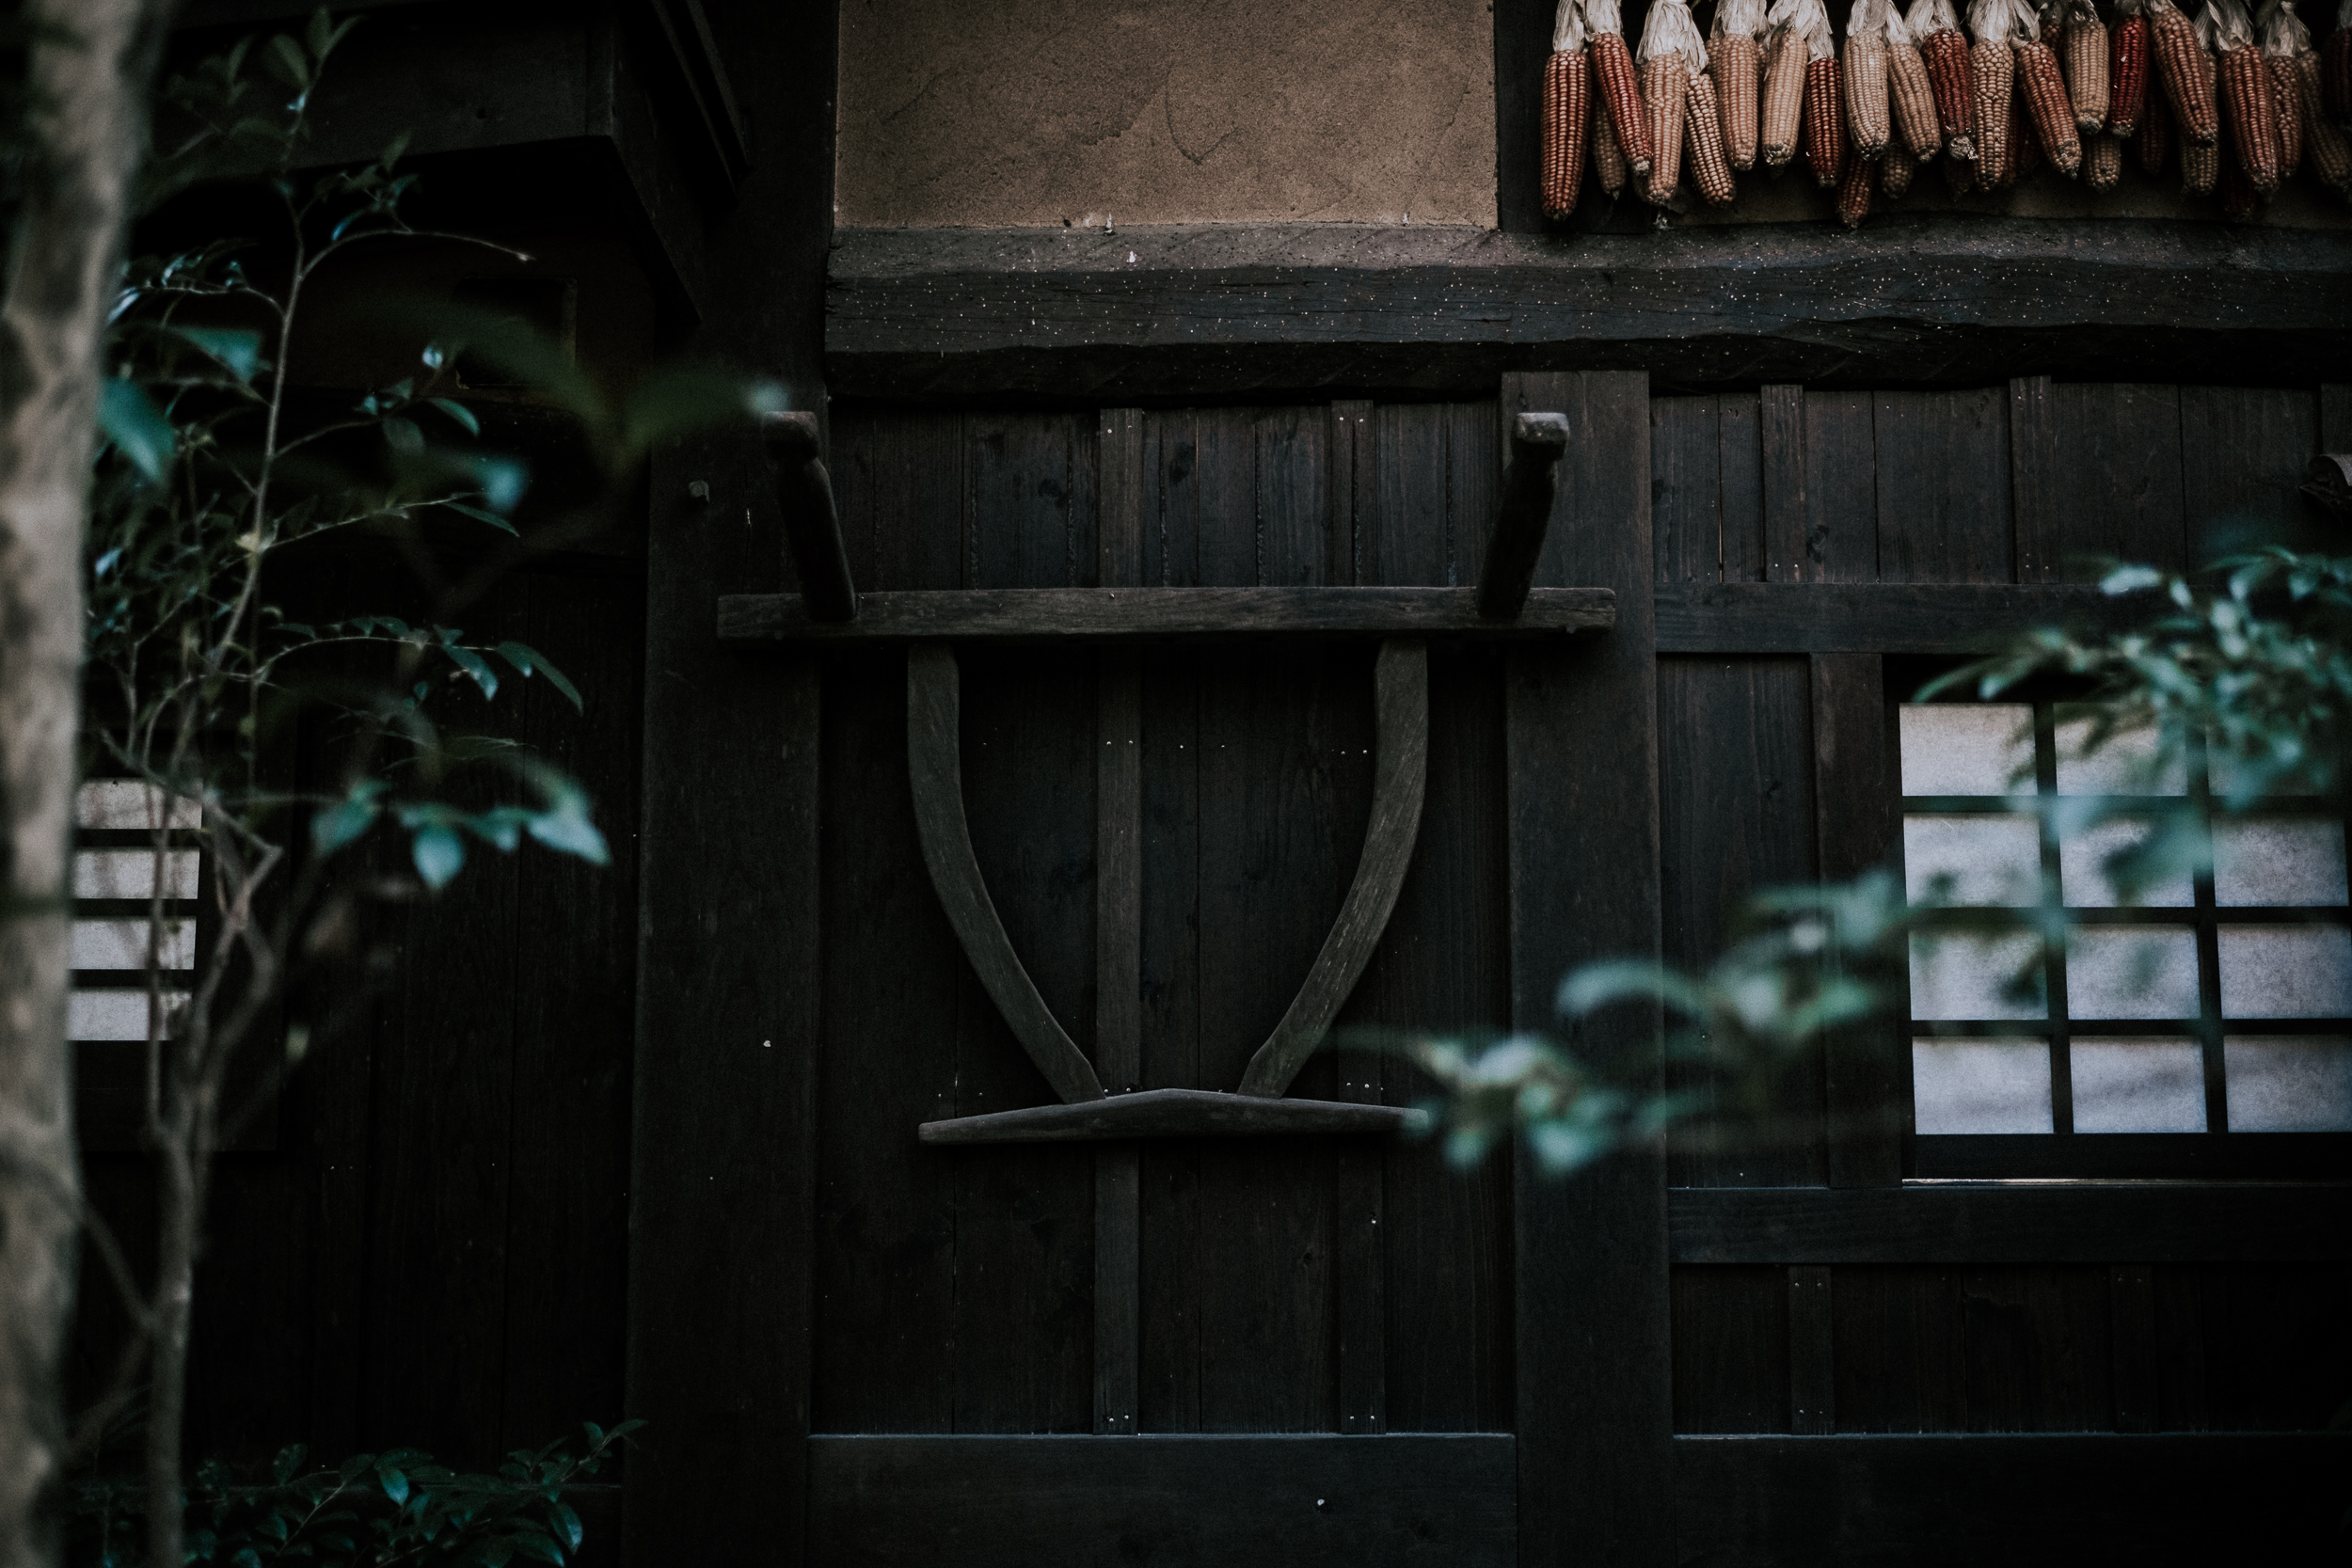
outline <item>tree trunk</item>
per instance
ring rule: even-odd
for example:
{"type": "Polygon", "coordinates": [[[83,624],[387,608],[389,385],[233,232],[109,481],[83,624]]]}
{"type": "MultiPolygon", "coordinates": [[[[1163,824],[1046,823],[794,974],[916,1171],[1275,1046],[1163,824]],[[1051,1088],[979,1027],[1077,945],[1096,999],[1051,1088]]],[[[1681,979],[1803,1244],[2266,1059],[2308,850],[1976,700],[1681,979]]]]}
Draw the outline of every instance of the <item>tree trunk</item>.
{"type": "Polygon", "coordinates": [[[73,1296],[79,1203],[66,1032],[72,799],[83,635],[82,546],[106,313],[117,287],[130,187],[140,152],[146,93],[167,7],[162,0],[28,0],[19,14],[31,42],[24,192],[0,321],[0,1568],[52,1563],[56,1545],[41,1515],[45,1492],[56,1483],[64,1437],[58,1370],[73,1296]]]}

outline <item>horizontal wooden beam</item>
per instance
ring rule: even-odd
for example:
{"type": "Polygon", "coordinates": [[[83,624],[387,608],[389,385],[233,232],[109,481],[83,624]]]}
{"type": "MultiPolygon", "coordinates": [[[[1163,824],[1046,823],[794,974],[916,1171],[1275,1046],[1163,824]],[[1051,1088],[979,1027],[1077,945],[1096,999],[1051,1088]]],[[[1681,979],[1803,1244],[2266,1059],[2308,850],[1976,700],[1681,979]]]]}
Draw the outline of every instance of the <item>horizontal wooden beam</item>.
{"type": "Polygon", "coordinates": [[[1169,1088],[1144,1091],[1072,1103],[1044,1105],[925,1123],[917,1131],[926,1144],[988,1144],[1120,1140],[1142,1138],[1340,1134],[1417,1134],[1427,1131],[1428,1113],[1402,1107],[1169,1088]]]}
{"type": "Polygon", "coordinates": [[[1469,1568],[1507,1568],[1516,1561],[1517,1443],[1508,1433],[1398,1435],[818,1436],[811,1438],[807,1561],[825,1564],[952,1563],[961,1568],[1038,1568],[1038,1564],[1266,1563],[1291,1568],[1359,1568],[1367,1563],[1441,1563],[1469,1568]]]}
{"type": "Polygon", "coordinates": [[[1845,1562],[1902,1563],[1908,1568],[1975,1568],[1989,1561],[2047,1568],[2084,1563],[2180,1564],[2316,1562],[2340,1559],[2344,1469],[2352,1461],[2352,1435],[2200,1433],[2136,1435],[1985,1433],[1820,1436],[1686,1436],[1674,1439],[1677,1560],[1768,1565],[1845,1562]]]}
{"type": "Polygon", "coordinates": [[[891,643],[934,640],[1016,641],[1122,641],[1249,636],[1456,636],[1485,638],[1540,638],[1607,629],[1614,621],[1614,595],[1605,588],[1535,590],[1516,620],[1495,621],[1480,616],[1473,588],[1338,588],[1063,589],[866,593],[860,596],[856,621],[822,622],[812,618],[797,595],[730,595],[719,599],[718,628],[721,641],[736,645],[891,643]]]}
{"type": "Polygon", "coordinates": [[[1654,600],[1658,650],[1662,654],[1940,653],[1987,650],[2012,634],[2041,624],[2108,627],[2153,612],[2161,603],[2152,594],[2108,597],[2093,586],[2065,585],[1739,582],[1658,593],[1654,600]]]}
{"type": "Polygon", "coordinates": [[[2332,1261],[2352,1259],[2352,1187],[2259,1183],[2205,1184],[2087,1183],[2063,1185],[1966,1185],[1854,1189],[1800,1188],[1676,1189],[1669,1197],[1670,1257],[1679,1264],[2332,1261]]]}
{"type": "Polygon", "coordinates": [[[1452,229],[1281,224],[1083,230],[838,230],[829,269],[825,362],[834,395],[932,404],[1122,404],[1216,397],[1399,393],[1487,396],[1505,371],[1643,369],[1658,388],[1785,381],[1821,386],[1970,386],[2030,372],[2082,379],[2306,384],[2325,379],[2352,356],[2352,233],[2176,224],[1888,214],[1857,235],[1795,224],[1561,237],[1452,229]]]}

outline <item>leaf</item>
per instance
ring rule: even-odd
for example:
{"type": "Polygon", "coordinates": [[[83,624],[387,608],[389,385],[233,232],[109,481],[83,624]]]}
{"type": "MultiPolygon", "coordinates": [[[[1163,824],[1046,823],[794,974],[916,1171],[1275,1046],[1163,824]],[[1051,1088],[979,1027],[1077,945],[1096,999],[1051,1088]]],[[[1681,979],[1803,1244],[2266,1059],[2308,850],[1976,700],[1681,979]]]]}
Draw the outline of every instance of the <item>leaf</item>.
{"type": "Polygon", "coordinates": [[[174,334],[199,349],[229,370],[242,382],[249,382],[262,367],[261,356],[262,339],[260,333],[251,330],[177,325],[172,329],[174,334]]]}
{"type": "MultiPolygon", "coordinates": [[[[374,1467],[378,1483],[387,1498],[396,1505],[405,1502],[411,1492],[408,1479],[388,1457],[374,1467]]],[[[416,855],[420,872],[433,887],[437,888],[447,880],[447,874],[437,879],[426,869],[424,852],[421,847],[426,833],[419,833],[416,855]]],[[[427,829],[426,832],[440,832],[451,840],[456,858],[448,874],[452,876],[463,861],[462,846],[457,845],[453,834],[447,834],[445,830],[427,829]]]]}
{"type": "Polygon", "coordinates": [[[478,419],[466,404],[446,397],[434,397],[426,400],[429,404],[444,413],[471,436],[479,436],[482,432],[478,419]]]}
{"type": "Polygon", "coordinates": [[[498,645],[496,652],[526,676],[544,674],[550,684],[571,703],[576,711],[584,712],[583,699],[575,686],[543,655],[529,646],[510,640],[498,645]]]}
{"type": "Polygon", "coordinates": [[[421,430],[414,421],[404,418],[389,418],[383,420],[382,428],[388,444],[404,456],[417,456],[424,452],[425,443],[421,430]]]}
{"type": "Polygon", "coordinates": [[[511,535],[519,537],[518,531],[511,521],[492,512],[454,500],[444,500],[434,504],[496,528],[511,535]]]}
{"type": "Polygon", "coordinates": [[[489,664],[475,652],[453,641],[454,634],[444,629],[443,650],[479,687],[485,697],[494,699],[499,689],[499,679],[489,664]]]}
{"type": "Polygon", "coordinates": [[[267,61],[275,73],[289,86],[299,91],[306,91],[311,84],[311,71],[310,59],[299,43],[287,34],[278,34],[269,40],[267,61]]]}
{"type": "Polygon", "coordinates": [[[381,780],[362,779],[354,784],[345,799],[330,808],[313,814],[310,825],[314,848],[321,855],[331,854],[363,835],[373,823],[380,812],[378,799],[387,786],[381,780]]]}
{"type": "Polygon", "coordinates": [[[567,1504],[559,1501],[550,1505],[549,1513],[558,1537],[568,1549],[578,1550],[585,1534],[581,1522],[576,1512],[567,1504]]]}
{"type": "Polygon", "coordinates": [[[428,887],[437,891],[445,886],[464,867],[466,853],[462,841],[456,832],[445,826],[434,825],[419,830],[414,835],[411,847],[412,861],[420,876],[428,887]]]}
{"type": "Polygon", "coordinates": [[[100,405],[100,427],[110,442],[151,483],[160,483],[177,450],[177,432],[138,383],[125,378],[110,378],[103,384],[100,405]]]}

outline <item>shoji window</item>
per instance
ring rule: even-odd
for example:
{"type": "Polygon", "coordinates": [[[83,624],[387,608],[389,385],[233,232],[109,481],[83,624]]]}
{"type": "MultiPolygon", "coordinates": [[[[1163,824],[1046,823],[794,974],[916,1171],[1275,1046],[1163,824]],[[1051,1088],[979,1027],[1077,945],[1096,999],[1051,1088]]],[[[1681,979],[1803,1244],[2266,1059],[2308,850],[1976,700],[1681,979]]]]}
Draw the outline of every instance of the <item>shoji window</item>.
{"type": "Polygon", "coordinates": [[[162,794],[134,780],[93,780],[82,785],[76,799],[77,844],[72,871],[73,911],[69,1035],[79,1045],[103,1047],[147,1041],[149,1012],[144,969],[150,936],[151,901],[160,886],[167,916],[162,942],[167,1010],[183,1001],[197,962],[201,855],[192,830],[198,826],[198,807],[186,799],[167,801],[162,794]],[[160,864],[153,834],[159,827],[167,832],[160,864]]]}
{"type": "Polygon", "coordinates": [[[2064,703],[1904,705],[1899,710],[1904,878],[1915,904],[1940,889],[1955,903],[2067,913],[2062,940],[2026,930],[1993,934],[1926,930],[1915,936],[1908,968],[1915,1174],[1967,1176],[2289,1169],[2304,1159],[2333,1163],[2340,1142],[2237,1136],[2352,1132],[2352,938],[2344,823],[2316,801],[2279,800],[2246,817],[2216,817],[2201,766],[2158,778],[2149,747],[2125,736],[2085,755],[2090,715],[2064,703]],[[2103,867],[2114,850],[2151,831],[2129,807],[2192,810],[2212,848],[2212,870],[2158,882],[2127,905],[2103,867]],[[2055,797],[2102,798],[2124,815],[2078,832],[2062,834],[2043,809],[2055,797]]]}

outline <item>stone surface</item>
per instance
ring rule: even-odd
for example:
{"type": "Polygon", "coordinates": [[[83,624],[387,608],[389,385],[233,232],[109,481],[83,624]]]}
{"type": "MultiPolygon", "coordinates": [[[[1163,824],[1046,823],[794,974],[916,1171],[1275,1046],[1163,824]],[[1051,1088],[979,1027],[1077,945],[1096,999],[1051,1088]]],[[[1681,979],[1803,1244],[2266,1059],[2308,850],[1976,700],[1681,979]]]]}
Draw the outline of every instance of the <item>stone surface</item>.
{"type": "Polygon", "coordinates": [[[840,17],[836,204],[842,225],[1002,227],[1289,220],[1493,226],[1495,150],[1491,20],[1486,0],[1373,0],[1339,7],[1295,0],[1161,0],[1104,5],[1084,0],[846,0],[840,17]]]}

